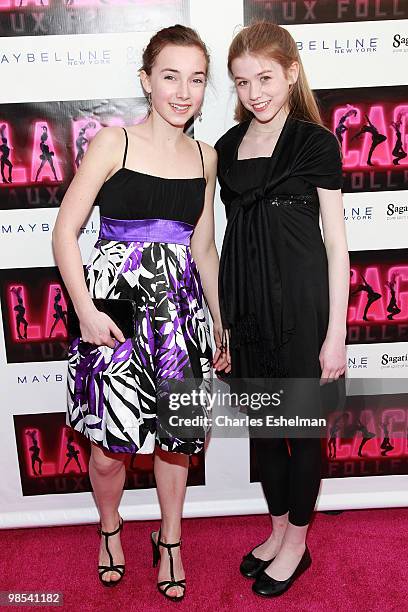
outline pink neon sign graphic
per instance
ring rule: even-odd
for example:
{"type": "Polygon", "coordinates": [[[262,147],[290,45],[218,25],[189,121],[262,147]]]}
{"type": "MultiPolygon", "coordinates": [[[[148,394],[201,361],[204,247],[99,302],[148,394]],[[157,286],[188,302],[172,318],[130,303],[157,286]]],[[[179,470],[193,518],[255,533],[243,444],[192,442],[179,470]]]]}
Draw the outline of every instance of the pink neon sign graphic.
{"type": "MultiPolygon", "coordinates": [[[[351,106],[341,106],[335,109],[333,116],[333,133],[340,124],[341,119],[351,108],[355,110],[355,114],[348,116],[344,124],[347,128],[353,127],[353,136],[350,137],[349,129],[343,130],[342,137],[343,167],[347,169],[367,168],[371,166],[367,163],[371,146],[375,137],[381,140],[381,136],[386,138],[375,147],[372,153],[371,160],[375,167],[393,166],[393,150],[396,143],[396,133],[390,122],[397,122],[399,116],[401,116],[401,145],[407,154],[408,138],[407,129],[408,105],[402,104],[394,108],[392,114],[392,119],[388,119],[391,111],[383,105],[379,104],[373,106],[367,111],[359,104],[351,106]],[[368,130],[357,139],[353,137],[365,126],[368,130]],[[378,136],[371,133],[372,126],[376,128],[378,136]]],[[[408,165],[408,156],[398,162],[399,166],[408,165]]]]}
{"type": "Polygon", "coordinates": [[[394,288],[396,303],[400,312],[397,314],[393,314],[392,320],[398,321],[407,319],[408,313],[408,266],[404,265],[396,265],[386,270],[386,275],[383,266],[370,266],[361,271],[352,266],[351,271],[353,272],[350,284],[350,304],[348,308],[348,315],[347,319],[348,323],[358,322],[364,324],[364,313],[368,300],[373,300],[368,309],[367,317],[371,323],[376,322],[387,322],[389,316],[390,310],[386,310],[389,306],[391,298],[391,289],[385,282],[392,283],[394,280],[394,288]],[[359,287],[367,287],[358,291],[359,287]]]}

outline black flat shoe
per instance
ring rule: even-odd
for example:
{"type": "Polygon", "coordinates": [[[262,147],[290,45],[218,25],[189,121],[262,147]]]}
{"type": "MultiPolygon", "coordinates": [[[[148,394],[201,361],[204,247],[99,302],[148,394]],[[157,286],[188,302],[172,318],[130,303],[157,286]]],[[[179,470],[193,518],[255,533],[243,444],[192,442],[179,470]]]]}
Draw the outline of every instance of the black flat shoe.
{"type": "Polygon", "coordinates": [[[253,555],[253,550],[243,557],[240,566],[240,571],[241,575],[245,577],[250,579],[254,579],[272,562],[275,557],[269,560],[262,560],[258,558],[253,555]]]}
{"type": "Polygon", "coordinates": [[[272,578],[263,571],[258,576],[252,587],[253,592],[264,597],[271,597],[278,596],[288,590],[295,580],[305,571],[310,567],[312,560],[307,545],[305,551],[299,563],[294,572],[287,580],[279,581],[272,578]]]}

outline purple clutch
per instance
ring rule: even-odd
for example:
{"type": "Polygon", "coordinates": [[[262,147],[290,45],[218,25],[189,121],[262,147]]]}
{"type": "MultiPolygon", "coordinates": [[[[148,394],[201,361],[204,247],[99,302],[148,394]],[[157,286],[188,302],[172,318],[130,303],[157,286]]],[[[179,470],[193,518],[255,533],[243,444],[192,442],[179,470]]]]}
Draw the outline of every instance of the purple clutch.
{"type": "MultiPolygon", "coordinates": [[[[93,298],[92,300],[95,306],[99,311],[103,312],[109,316],[121,330],[126,339],[134,336],[136,332],[136,315],[137,309],[135,301],[130,299],[106,298],[93,298]]],[[[68,301],[67,314],[68,334],[70,338],[80,337],[81,335],[79,320],[71,301],[68,301]]]]}

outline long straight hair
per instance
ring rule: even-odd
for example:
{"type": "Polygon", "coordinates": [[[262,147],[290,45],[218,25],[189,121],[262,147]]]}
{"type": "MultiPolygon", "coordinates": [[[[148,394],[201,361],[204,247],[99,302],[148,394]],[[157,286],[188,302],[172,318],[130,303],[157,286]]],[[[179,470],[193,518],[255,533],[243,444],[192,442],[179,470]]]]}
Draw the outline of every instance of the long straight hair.
{"type": "MultiPolygon", "coordinates": [[[[296,83],[290,88],[288,102],[290,114],[299,119],[324,126],[317,103],[308,83],[296,43],[290,33],[284,28],[271,22],[262,20],[255,22],[241,30],[234,38],[230,46],[228,56],[228,70],[232,77],[231,65],[233,60],[247,53],[255,55],[260,55],[274,60],[280,64],[286,76],[289,68],[295,60],[299,65],[299,74],[296,83]]],[[[251,119],[253,115],[238,99],[234,117],[236,121],[241,122],[251,119]]]]}

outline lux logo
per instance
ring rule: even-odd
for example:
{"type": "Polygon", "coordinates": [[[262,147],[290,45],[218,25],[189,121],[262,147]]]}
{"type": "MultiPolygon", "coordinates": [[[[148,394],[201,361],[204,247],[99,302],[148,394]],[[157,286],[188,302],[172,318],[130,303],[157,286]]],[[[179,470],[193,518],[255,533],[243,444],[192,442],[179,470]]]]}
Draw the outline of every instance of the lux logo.
{"type": "MultiPolygon", "coordinates": [[[[30,6],[42,8],[52,5],[51,0],[0,0],[0,10],[6,10],[24,8],[30,6]]],[[[135,1],[133,0],[64,0],[64,5],[71,7],[92,6],[99,7],[104,5],[111,6],[121,6],[130,4],[135,1]]],[[[157,5],[157,0],[153,3],[157,5]]]]}
{"type": "Polygon", "coordinates": [[[41,7],[48,6],[50,1],[46,0],[0,0],[0,10],[8,10],[18,8],[24,8],[30,5],[41,7]]]}
{"type": "Polygon", "coordinates": [[[28,289],[23,285],[12,284],[7,287],[9,314],[9,323],[12,336],[15,341],[22,340],[43,340],[53,338],[59,336],[66,340],[67,334],[67,321],[66,317],[67,305],[59,284],[53,283],[49,283],[45,306],[40,315],[41,323],[36,316],[37,324],[33,323],[33,314],[30,308],[28,289]]]}

